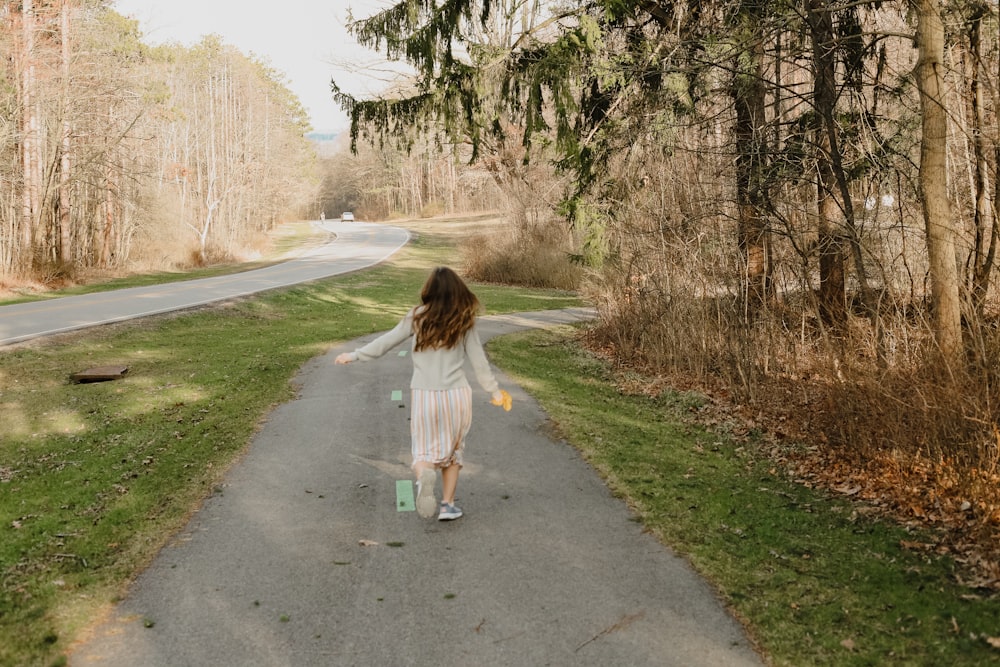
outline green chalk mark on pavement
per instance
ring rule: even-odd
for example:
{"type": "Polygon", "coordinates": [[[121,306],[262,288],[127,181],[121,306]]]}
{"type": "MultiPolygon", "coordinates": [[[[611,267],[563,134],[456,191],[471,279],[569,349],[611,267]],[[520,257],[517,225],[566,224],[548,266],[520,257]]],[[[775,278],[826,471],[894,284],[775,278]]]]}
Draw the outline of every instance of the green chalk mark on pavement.
{"type": "Polygon", "coordinates": [[[402,391],[400,390],[393,390],[391,394],[391,400],[394,401],[401,401],[402,399],[402,391]]]}
{"type": "Polygon", "coordinates": [[[415,505],[413,487],[413,482],[410,480],[396,480],[396,499],[397,511],[401,512],[406,511],[415,511],[415,505]]]}
{"type": "Polygon", "coordinates": [[[398,353],[398,356],[403,357],[404,357],[407,355],[407,351],[403,350],[398,353]]]}

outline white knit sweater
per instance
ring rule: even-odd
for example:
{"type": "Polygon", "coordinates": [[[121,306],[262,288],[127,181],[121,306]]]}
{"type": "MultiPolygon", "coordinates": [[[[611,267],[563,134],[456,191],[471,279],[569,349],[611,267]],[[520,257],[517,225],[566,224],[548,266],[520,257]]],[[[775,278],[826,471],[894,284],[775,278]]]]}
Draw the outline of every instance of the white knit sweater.
{"type": "Polygon", "coordinates": [[[449,349],[426,349],[418,352],[412,350],[416,340],[413,334],[413,317],[415,309],[411,309],[403,319],[391,330],[351,353],[354,360],[367,361],[380,357],[410,337],[413,371],[411,389],[444,390],[470,386],[463,368],[465,360],[469,360],[478,382],[483,389],[493,395],[498,389],[498,384],[491,370],[475,325],[459,344],[449,349]]]}

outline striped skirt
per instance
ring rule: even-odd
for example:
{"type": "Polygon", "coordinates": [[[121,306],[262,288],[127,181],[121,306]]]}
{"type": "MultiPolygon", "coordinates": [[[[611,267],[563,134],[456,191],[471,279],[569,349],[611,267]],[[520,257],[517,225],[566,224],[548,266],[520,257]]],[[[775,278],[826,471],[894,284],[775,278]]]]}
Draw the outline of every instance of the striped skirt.
{"type": "Polygon", "coordinates": [[[433,463],[436,467],[447,467],[454,464],[461,466],[466,436],[471,426],[472,403],[471,398],[472,391],[470,386],[448,390],[433,390],[411,389],[411,450],[414,463],[421,461],[433,463]]]}

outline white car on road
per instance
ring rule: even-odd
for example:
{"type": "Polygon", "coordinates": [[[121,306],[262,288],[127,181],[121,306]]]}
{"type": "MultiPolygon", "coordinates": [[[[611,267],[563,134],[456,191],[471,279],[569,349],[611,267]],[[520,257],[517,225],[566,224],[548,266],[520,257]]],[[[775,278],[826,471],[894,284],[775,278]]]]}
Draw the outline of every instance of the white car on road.
{"type": "Polygon", "coordinates": [[[349,211],[342,213],[341,218],[341,222],[351,222],[355,220],[353,213],[349,211]]]}

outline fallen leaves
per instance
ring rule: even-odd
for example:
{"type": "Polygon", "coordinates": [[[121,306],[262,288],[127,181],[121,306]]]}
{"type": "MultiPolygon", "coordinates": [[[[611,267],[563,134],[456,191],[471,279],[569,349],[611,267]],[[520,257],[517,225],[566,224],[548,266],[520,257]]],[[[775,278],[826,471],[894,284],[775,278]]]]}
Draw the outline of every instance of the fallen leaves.
{"type": "Polygon", "coordinates": [[[932,551],[936,545],[930,543],[905,540],[900,540],[899,544],[902,549],[914,551],[932,551]]]}
{"type": "MultiPolygon", "coordinates": [[[[901,548],[952,557],[959,566],[955,580],[972,589],[1000,592],[1000,464],[976,470],[943,455],[929,456],[925,447],[894,446],[900,424],[878,415],[879,405],[863,402],[867,395],[860,391],[855,395],[855,430],[869,428],[868,440],[884,442],[884,447],[845,445],[850,432],[834,405],[843,389],[834,390],[818,374],[782,377],[777,374],[764,378],[752,402],[739,402],[720,378],[659,373],[634,358],[622,361],[611,345],[602,345],[592,335],[587,346],[622,369],[617,382],[621,392],[655,398],[667,391],[696,391],[704,400],[686,411],[687,419],[707,429],[723,429],[739,443],[749,443],[751,430],[763,436],[752,441],[760,457],[768,459],[772,475],[782,476],[808,488],[828,490],[854,503],[853,516],[876,516],[892,519],[907,527],[930,530],[933,543],[901,542],[901,548]]],[[[1000,428],[989,445],[1000,449],[1000,428]]],[[[922,431],[917,430],[913,438],[920,439],[922,431]]]]}

